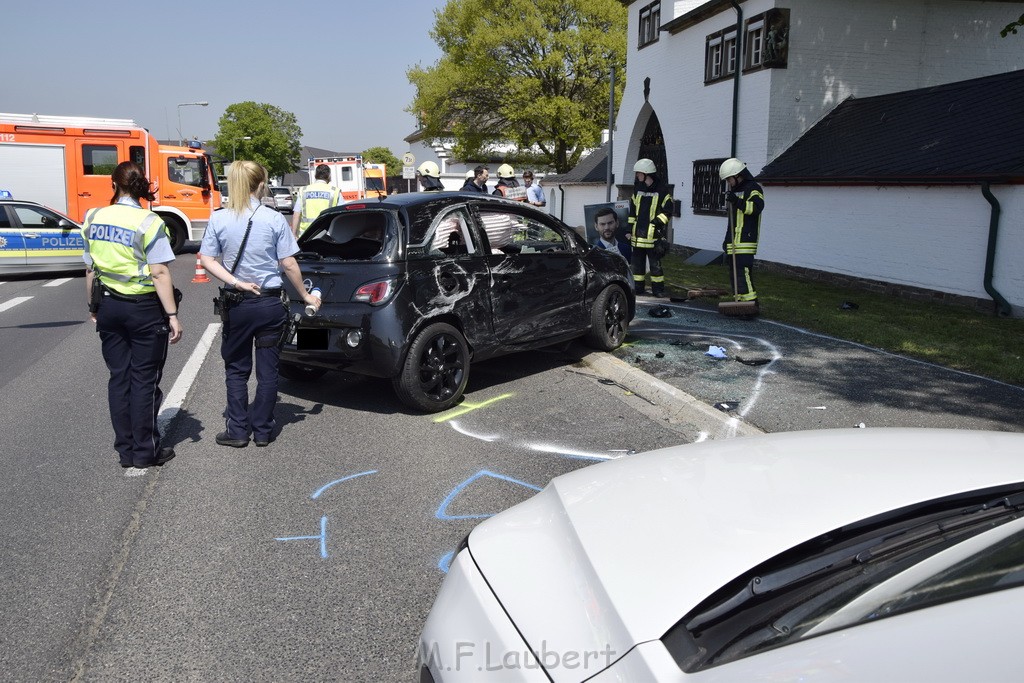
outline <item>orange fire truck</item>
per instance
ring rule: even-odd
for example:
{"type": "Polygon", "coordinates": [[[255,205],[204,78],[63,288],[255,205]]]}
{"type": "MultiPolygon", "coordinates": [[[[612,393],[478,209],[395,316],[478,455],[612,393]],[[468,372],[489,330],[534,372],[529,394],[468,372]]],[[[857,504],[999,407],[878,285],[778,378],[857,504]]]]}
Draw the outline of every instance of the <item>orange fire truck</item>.
{"type": "Polygon", "coordinates": [[[35,201],[55,209],[81,222],[89,209],[109,204],[112,195],[111,174],[118,163],[129,160],[138,163],[145,171],[156,197],[148,208],[159,214],[166,223],[174,252],[178,254],[187,239],[200,240],[212,213],[221,206],[221,196],[213,172],[211,156],[194,142],[185,147],[160,145],[154,136],[132,120],[83,117],[31,115],[0,113],[0,187],[11,192],[15,198],[35,201]]]}

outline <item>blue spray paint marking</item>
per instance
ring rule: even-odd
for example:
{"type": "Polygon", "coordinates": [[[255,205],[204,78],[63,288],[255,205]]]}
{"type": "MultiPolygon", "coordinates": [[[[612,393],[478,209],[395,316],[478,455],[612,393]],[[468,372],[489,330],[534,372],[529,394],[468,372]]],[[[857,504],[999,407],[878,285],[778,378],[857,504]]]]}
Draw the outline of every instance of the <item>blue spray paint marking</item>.
{"type": "Polygon", "coordinates": [[[439,569],[443,572],[447,574],[449,571],[452,562],[454,558],[454,551],[450,551],[440,558],[437,565],[439,569]]]}
{"type": "Polygon", "coordinates": [[[485,470],[481,470],[466,480],[459,484],[451,491],[438,508],[436,515],[437,519],[446,520],[483,519],[492,516],[497,513],[491,513],[467,515],[448,515],[447,508],[451,503],[468,485],[485,476],[519,485],[538,492],[543,489],[531,484],[485,470]]]}
{"type": "MultiPolygon", "coordinates": [[[[319,540],[321,557],[325,559],[328,557],[326,537],[327,516],[322,516],[320,526],[320,534],[315,536],[305,536],[283,537],[276,538],[277,541],[312,540],[319,540]]],[[[372,470],[347,476],[336,480],[326,484],[312,494],[311,498],[316,499],[327,490],[337,484],[354,478],[376,473],[376,470],[372,470]]]]}
{"type": "Polygon", "coordinates": [[[309,540],[320,540],[320,553],[322,558],[326,559],[328,556],[326,545],[326,536],[327,516],[323,516],[321,519],[320,528],[320,534],[315,536],[307,536],[285,537],[276,538],[275,540],[280,541],[309,540]]]}
{"type": "Polygon", "coordinates": [[[354,478],[376,473],[377,473],[377,470],[373,470],[347,476],[324,485],[322,487],[312,494],[311,499],[316,499],[324,492],[335,485],[354,478]]]}

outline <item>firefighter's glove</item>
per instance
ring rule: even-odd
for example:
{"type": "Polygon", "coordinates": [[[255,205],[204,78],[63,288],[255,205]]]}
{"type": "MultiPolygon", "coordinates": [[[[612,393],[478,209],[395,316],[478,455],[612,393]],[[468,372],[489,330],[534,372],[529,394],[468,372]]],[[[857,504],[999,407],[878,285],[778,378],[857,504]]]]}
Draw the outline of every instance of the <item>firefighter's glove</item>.
{"type": "Polygon", "coordinates": [[[735,206],[739,207],[742,201],[734,192],[730,191],[731,192],[726,193],[726,201],[731,204],[735,206]]]}

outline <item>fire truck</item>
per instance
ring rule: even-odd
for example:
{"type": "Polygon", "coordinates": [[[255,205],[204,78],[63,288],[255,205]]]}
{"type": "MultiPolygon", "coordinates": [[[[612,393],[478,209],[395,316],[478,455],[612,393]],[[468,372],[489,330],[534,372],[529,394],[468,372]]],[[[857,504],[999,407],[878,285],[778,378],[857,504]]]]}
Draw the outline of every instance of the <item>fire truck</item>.
{"type": "Polygon", "coordinates": [[[160,145],[152,134],[132,120],[68,116],[52,116],[0,113],[0,186],[17,198],[39,202],[82,222],[88,209],[109,205],[112,196],[111,175],[115,167],[123,161],[134,161],[144,169],[157,199],[143,205],[162,216],[175,253],[180,252],[186,240],[200,240],[213,211],[221,206],[221,197],[213,172],[211,155],[196,141],[182,147],[160,145]]]}

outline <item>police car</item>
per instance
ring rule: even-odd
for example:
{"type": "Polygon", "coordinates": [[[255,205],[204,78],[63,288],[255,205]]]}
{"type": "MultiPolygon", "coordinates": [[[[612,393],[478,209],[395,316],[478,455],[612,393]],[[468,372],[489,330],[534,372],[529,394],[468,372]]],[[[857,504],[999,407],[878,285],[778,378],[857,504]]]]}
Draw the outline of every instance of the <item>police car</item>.
{"type": "Polygon", "coordinates": [[[29,274],[39,272],[85,270],[82,258],[84,243],[81,232],[82,226],[68,217],[36,202],[12,199],[11,193],[0,189],[0,275],[29,274]]]}

